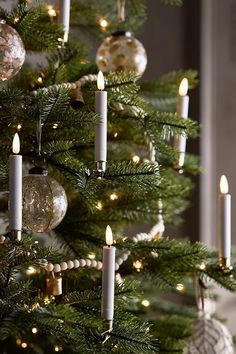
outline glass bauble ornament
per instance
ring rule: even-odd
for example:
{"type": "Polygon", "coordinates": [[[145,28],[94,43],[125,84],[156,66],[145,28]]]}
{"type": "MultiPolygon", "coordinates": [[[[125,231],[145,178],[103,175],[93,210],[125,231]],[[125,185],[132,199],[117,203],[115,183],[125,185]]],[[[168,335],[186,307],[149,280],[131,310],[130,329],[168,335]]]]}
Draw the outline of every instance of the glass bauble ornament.
{"type": "Polygon", "coordinates": [[[35,167],[30,170],[28,175],[23,178],[23,228],[39,233],[54,229],[61,222],[65,215],[67,210],[67,199],[65,191],[60,184],[52,178],[48,176],[48,172],[46,169],[39,167],[35,167]]]}
{"type": "Polygon", "coordinates": [[[229,331],[226,326],[217,320],[213,318],[211,318],[209,314],[204,314],[196,321],[195,328],[195,332],[184,351],[185,354],[218,354],[222,353],[232,354],[234,353],[232,337],[229,331]]]}
{"type": "Polygon", "coordinates": [[[128,32],[120,31],[121,32],[116,32],[106,38],[97,51],[96,60],[99,69],[104,73],[108,73],[112,71],[117,71],[121,70],[128,71],[133,71],[141,76],[144,72],[146,68],[147,62],[147,55],[145,49],[140,41],[139,41],[128,32]]]}
{"type": "Polygon", "coordinates": [[[10,79],[16,75],[19,71],[24,63],[25,57],[25,51],[23,43],[17,31],[10,26],[6,24],[4,20],[0,20],[0,81],[5,81],[10,79]]]}

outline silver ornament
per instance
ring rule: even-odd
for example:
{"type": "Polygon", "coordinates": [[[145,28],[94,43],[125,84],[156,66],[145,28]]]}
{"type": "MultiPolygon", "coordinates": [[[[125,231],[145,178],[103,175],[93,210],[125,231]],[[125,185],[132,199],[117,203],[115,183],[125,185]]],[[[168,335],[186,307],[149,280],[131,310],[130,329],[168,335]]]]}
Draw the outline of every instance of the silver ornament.
{"type": "Polygon", "coordinates": [[[233,354],[234,352],[233,346],[232,337],[227,327],[217,320],[212,318],[211,318],[209,314],[204,314],[196,321],[195,328],[195,333],[188,343],[186,348],[184,352],[186,354],[233,354]]]}
{"type": "Polygon", "coordinates": [[[37,167],[31,169],[29,175],[23,178],[23,227],[34,232],[43,232],[54,229],[63,219],[67,210],[67,199],[66,194],[62,186],[60,185],[53,179],[47,175],[47,170],[37,167]]]}
{"type": "Polygon", "coordinates": [[[10,79],[16,75],[19,71],[24,63],[25,57],[25,51],[22,40],[16,30],[10,26],[6,24],[4,20],[0,20],[0,81],[5,81],[10,79]]]}

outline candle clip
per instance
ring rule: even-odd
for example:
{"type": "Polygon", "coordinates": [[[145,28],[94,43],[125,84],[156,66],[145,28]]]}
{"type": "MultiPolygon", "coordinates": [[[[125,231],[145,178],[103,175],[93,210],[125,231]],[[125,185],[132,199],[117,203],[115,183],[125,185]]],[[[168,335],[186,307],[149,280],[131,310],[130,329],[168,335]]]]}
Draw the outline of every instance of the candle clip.
{"type": "Polygon", "coordinates": [[[96,172],[100,173],[104,173],[106,170],[106,161],[96,161],[96,172]]]}
{"type": "Polygon", "coordinates": [[[21,230],[16,230],[12,229],[14,230],[10,230],[10,237],[12,240],[21,241],[21,230]]]}
{"type": "Polygon", "coordinates": [[[113,320],[109,320],[108,323],[108,328],[109,326],[108,330],[107,330],[101,334],[102,338],[104,338],[102,342],[103,344],[111,337],[110,333],[112,332],[113,328],[113,320]]]}

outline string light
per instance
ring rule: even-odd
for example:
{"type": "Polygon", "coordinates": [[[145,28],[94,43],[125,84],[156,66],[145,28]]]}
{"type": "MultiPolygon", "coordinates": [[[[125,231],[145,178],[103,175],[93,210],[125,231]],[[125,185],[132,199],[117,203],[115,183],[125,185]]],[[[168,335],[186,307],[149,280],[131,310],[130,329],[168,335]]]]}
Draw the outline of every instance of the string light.
{"type": "Polygon", "coordinates": [[[38,332],[38,329],[35,327],[32,328],[32,333],[35,334],[38,332]]]}
{"type": "Polygon", "coordinates": [[[114,138],[117,138],[118,136],[118,132],[115,132],[114,134],[114,138]]]}
{"type": "Polygon", "coordinates": [[[60,345],[55,345],[54,347],[54,351],[57,352],[64,350],[62,349],[64,348],[60,345]]]}
{"type": "Polygon", "coordinates": [[[19,21],[19,17],[15,17],[14,19],[14,23],[20,22],[19,21]]]}
{"type": "Polygon", "coordinates": [[[94,252],[92,252],[88,254],[88,258],[91,259],[95,259],[96,256],[94,252]]]}
{"type": "Polygon", "coordinates": [[[206,265],[203,261],[199,266],[200,271],[201,270],[205,270],[206,269],[206,265]]]}
{"type": "Polygon", "coordinates": [[[57,16],[57,15],[56,11],[52,5],[48,5],[47,8],[48,15],[52,18],[57,16]]]}
{"type": "Polygon", "coordinates": [[[179,282],[176,286],[176,290],[180,292],[183,292],[184,290],[184,285],[180,283],[179,282]]]}
{"type": "Polygon", "coordinates": [[[110,199],[113,201],[118,199],[118,195],[116,193],[112,193],[110,196],[110,199]]]}
{"type": "Polygon", "coordinates": [[[16,342],[17,345],[21,345],[22,342],[21,339],[17,339],[16,342]]]}
{"type": "Polygon", "coordinates": [[[54,299],[55,301],[55,297],[52,295],[49,297],[47,294],[44,298],[44,304],[46,305],[50,304],[54,299]]]}
{"type": "Polygon", "coordinates": [[[138,155],[134,155],[132,159],[134,163],[139,163],[140,161],[140,157],[138,155]]]}
{"type": "Polygon", "coordinates": [[[141,300],[143,301],[141,302],[144,307],[148,307],[150,304],[150,303],[147,299],[143,299],[145,300],[141,300]]]}
{"type": "Polygon", "coordinates": [[[96,209],[101,210],[102,210],[103,206],[101,201],[99,201],[96,206],[96,209]]]}
{"type": "Polygon", "coordinates": [[[17,126],[17,130],[21,130],[22,126],[23,125],[19,124],[17,126]]]}
{"type": "Polygon", "coordinates": [[[41,83],[42,85],[43,81],[42,77],[38,77],[37,81],[40,85],[41,83]]]}
{"type": "Polygon", "coordinates": [[[140,272],[142,267],[142,262],[139,260],[135,261],[133,263],[134,268],[136,268],[137,272],[140,272]]]}
{"type": "Polygon", "coordinates": [[[21,347],[25,349],[26,347],[27,349],[27,345],[28,346],[26,342],[23,342],[21,345],[21,347]]]}
{"type": "Polygon", "coordinates": [[[29,275],[35,274],[36,272],[36,270],[33,266],[29,266],[27,270],[26,269],[26,274],[29,275]]]}
{"type": "Polygon", "coordinates": [[[57,129],[58,128],[58,124],[56,123],[54,124],[53,125],[53,129],[57,129]]]}
{"type": "Polygon", "coordinates": [[[103,29],[101,30],[106,30],[106,29],[108,26],[108,21],[105,19],[100,19],[99,23],[101,28],[103,29]]]}

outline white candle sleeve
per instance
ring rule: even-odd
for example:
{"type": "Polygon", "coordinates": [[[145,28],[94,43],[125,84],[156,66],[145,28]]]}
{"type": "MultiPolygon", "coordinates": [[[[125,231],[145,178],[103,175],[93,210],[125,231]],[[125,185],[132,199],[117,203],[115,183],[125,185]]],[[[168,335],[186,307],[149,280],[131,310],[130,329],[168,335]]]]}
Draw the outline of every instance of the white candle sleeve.
{"type": "Polygon", "coordinates": [[[70,25],[70,0],[59,0],[59,22],[63,25],[64,31],[64,42],[67,42],[68,40],[69,31],[70,25]]]}
{"type": "MultiPolygon", "coordinates": [[[[175,137],[174,142],[174,146],[179,152],[179,159],[178,163],[179,167],[181,167],[185,164],[184,163],[186,148],[186,137],[181,135],[182,136],[175,137]]],[[[188,117],[189,101],[189,96],[187,95],[185,96],[180,96],[178,97],[177,108],[177,114],[183,118],[187,118],[188,117]]]]}
{"type": "Polygon", "coordinates": [[[21,230],[22,228],[22,155],[10,155],[9,168],[9,226],[10,230],[21,230]]]}
{"type": "Polygon", "coordinates": [[[104,246],[103,249],[103,261],[102,284],[102,301],[101,312],[102,318],[109,321],[113,320],[114,312],[114,299],[115,277],[115,247],[111,246],[104,246]]]}
{"type": "Polygon", "coordinates": [[[180,96],[179,94],[177,104],[177,113],[180,117],[185,118],[189,117],[188,116],[189,102],[189,97],[188,95],[180,96]]]}
{"type": "Polygon", "coordinates": [[[100,117],[99,121],[96,126],[95,131],[95,160],[96,162],[101,161],[107,162],[107,92],[105,91],[96,91],[95,94],[95,112],[100,115],[100,117]]]}
{"type": "Polygon", "coordinates": [[[219,257],[222,258],[230,258],[231,256],[231,195],[229,194],[222,194],[219,196],[220,212],[220,224],[219,245],[219,257]]]}

